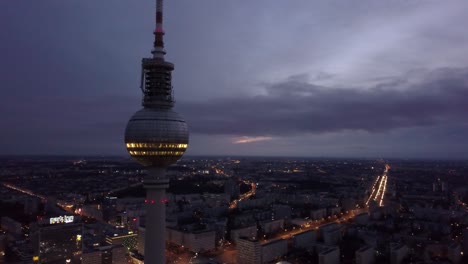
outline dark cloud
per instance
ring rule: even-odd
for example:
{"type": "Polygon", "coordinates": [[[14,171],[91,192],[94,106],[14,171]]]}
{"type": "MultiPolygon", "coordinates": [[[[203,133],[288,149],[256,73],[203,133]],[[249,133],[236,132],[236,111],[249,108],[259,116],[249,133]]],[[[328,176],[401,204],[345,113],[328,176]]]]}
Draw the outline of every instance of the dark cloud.
{"type": "Polygon", "coordinates": [[[466,123],[468,90],[468,69],[444,68],[436,70],[412,72],[401,78],[386,81],[366,90],[349,88],[339,88],[319,86],[306,82],[302,76],[294,76],[284,81],[266,86],[266,95],[244,98],[223,98],[201,102],[179,102],[178,107],[190,122],[191,129],[194,133],[240,135],[285,135],[311,133],[338,132],[345,130],[361,130],[371,132],[383,132],[400,128],[425,127],[448,124],[466,123]]]}
{"type": "MultiPolygon", "coordinates": [[[[211,99],[202,102],[178,101],[176,108],[186,119],[189,124],[194,146],[193,153],[226,154],[226,145],[234,143],[233,138],[240,136],[273,136],[274,141],[265,141],[267,145],[229,147],[233,153],[248,154],[276,153],[275,146],[282,148],[282,153],[290,155],[311,155],[310,148],[332,155],[375,155],[385,153],[395,156],[411,155],[415,156],[439,154],[444,150],[453,157],[466,154],[459,143],[464,141],[467,122],[468,105],[465,101],[468,96],[468,69],[444,68],[431,71],[417,70],[398,78],[388,79],[368,90],[349,88],[335,88],[316,85],[307,82],[307,76],[302,75],[292,76],[282,82],[266,85],[266,95],[252,97],[211,99]],[[398,146],[398,150],[389,151],[389,145],[398,146]],[[307,139],[306,135],[319,137],[307,139]],[[432,149],[428,154],[423,150],[432,149]]],[[[123,133],[128,119],[139,108],[140,100],[138,94],[132,97],[111,95],[88,98],[45,95],[33,97],[24,97],[20,95],[7,97],[0,106],[3,128],[0,132],[4,153],[66,153],[124,154],[123,133]]]]}
{"type": "MultiPolygon", "coordinates": [[[[421,156],[430,148],[436,153],[467,153],[465,134],[466,69],[461,68],[466,62],[468,36],[460,25],[466,24],[468,3],[463,0],[446,2],[386,1],[274,1],[268,0],[238,1],[197,0],[197,1],[165,1],[165,20],[167,59],[176,65],[173,80],[177,102],[176,109],[184,115],[191,128],[191,152],[201,154],[235,154],[262,155],[281,152],[285,155],[313,155],[376,155],[388,152],[421,156]],[[271,137],[272,139],[245,144],[232,144],[237,137],[271,137]],[[444,146],[431,144],[441,138],[445,138],[444,146]],[[438,69],[430,71],[419,68],[438,69]]],[[[125,154],[122,139],[127,120],[140,106],[139,79],[141,58],[150,55],[154,25],[154,1],[102,0],[65,1],[61,0],[0,1],[1,49],[0,72],[0,136],[1,154],[125,154]]]]}

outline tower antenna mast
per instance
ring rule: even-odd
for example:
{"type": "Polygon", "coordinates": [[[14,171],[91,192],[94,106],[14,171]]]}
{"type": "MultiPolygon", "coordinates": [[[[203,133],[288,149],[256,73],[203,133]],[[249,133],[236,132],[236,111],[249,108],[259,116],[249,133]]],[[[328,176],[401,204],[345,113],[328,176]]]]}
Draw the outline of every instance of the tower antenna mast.
{"type": "Polygon", "coordinates": [[[154,58],[163,58],[166,53],[165,49],[164,48],[164,42],[163,38],[165,33],[164,34],[163,23],[163,0],[157,0],[156,3],[156,15],[154,35],[155,36],[153,48],[152,53],[154,58]]]}

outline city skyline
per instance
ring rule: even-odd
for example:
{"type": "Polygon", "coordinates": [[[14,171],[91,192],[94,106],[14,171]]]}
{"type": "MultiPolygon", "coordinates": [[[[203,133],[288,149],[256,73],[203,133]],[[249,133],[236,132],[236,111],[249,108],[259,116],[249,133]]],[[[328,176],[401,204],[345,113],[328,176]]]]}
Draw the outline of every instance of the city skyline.
{"type": "MultiPolygon", "coordinates": [[[[468,71],[466,59],[466,37],[461,26],[466,3],[455,1],[448,3],[395,1],[391,3],[362,2],[352,5],[337,1],[324,3],[305,1],[290,4],[260,1],[255,3],[217,3],[213,1],[168,1],[166,36],[168,59],[177,66],[173,77],[178,103],[176,108],[186,119],[193,134],[187,155],[249,155],[366,157],[468,158],[465,132],[468,126],[464,116],[468,109],[464,101],[468,94],[468,71]]],[[[0,80],[5,90],[0,103],[4,116],[1,128],[4,148],[0,154],[31,154],[126,155],[122,144],[126,117],[130,117],[141,98],[135,91],[138,87],[139,58],[147,55],[150,47],[153,18],[139,15],[154,7],[152,0],[131,6],[127,1],[64,3],[45,1],[38,3],[0,2],[0,20],[6,27],[8,37],[0,45],[7,53],[1,65],[0,80]]]]}

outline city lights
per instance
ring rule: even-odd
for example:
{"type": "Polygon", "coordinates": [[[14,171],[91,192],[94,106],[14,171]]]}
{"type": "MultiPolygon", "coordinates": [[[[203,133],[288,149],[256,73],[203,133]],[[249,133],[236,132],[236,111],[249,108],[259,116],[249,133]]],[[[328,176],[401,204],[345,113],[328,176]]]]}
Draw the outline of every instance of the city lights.
{"type": "Polygon", "coordinates": [[[386,163],[384,174],[380,176],[377,176],[377,177],[372,187],[371,193],[366,202],[366,205],[369,205],[369,202],[372,200],[377,202],[379,206],[383,206],[384,197],[386,192],[387,182],[387,177],[388,171],[390,167],[386,163]],[[379,186],[376,188],[377,184],[379,186]]]}

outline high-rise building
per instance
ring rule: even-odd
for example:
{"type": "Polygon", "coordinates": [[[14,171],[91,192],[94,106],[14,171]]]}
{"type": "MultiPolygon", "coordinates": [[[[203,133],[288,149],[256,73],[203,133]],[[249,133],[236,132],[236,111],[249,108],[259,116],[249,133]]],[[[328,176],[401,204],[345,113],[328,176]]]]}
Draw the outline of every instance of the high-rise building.
{"type": "Polygon", "coordinates": [[[176,162],[181,158],[188,146],[189,135],[187,125],[181,116],[172,110],[174,103],[171,80],[174,67],[172,63],[165,61],[165,54],[163,38],[164,34],[163,25],[163,0],[156,0],[156,27],[154,31],[155,38],[151,58],[143,58],[142,62],[141,87],[143,94],[142,109],[134,114],[128,122],[125,133],[125,141],[128,152],[135,160],[147,168],[148,173],[144,180],[144,187],[146,191],[146,205],[145,254],[145,264],[165,264],[165,244],[166,214],[165,209],[167,201],[165,190],[169,187],[169,181],[166,176],[166,170],[168,166],[176,162]]]}
{"type": "Polygon", "coordinates": [[[363,247],[362,247],[356,251],[356,264],[371,264],[375,263],[375,249],[369,246],[365,246],[363,247]]]}
{"type": "Polygon", "coordinates": [[[98,249],[94,249],[92,250],[83,252],[82,255],[82,264],[102,264],[102,254],[100,250],[98,249]]]}
{"type": "Polygon", "coordinates": [[[402,263],[404,258],[408,255],[408,247],[405,246],[407,245],[396,243],[392,243],[390,246],[390,260],[391,264],[398,264],[402,263]]]}
{"type": "Polygon", "coordinates": [[[111,246],[105,246],[82,253],[82,264],[124,264],[128,263],[126,255],[126,249],[121,245],[114,246],[110,245],[111,246]]]}
{"type": "Polygon", "coordinates": [[[212,250],[216,249],[216,232],[213,230],[196,230],[190,231],[180,230],[172,228],[167,228],[166,233],[167,231],[167,241],[173,244],[181,246],[193,252],[200,252],[212,250]]]}
{"type": "Polygon", "coordinates": [[[242,237],[238,239],[237,244],[237,263],[254,264],[261,264],[262,262],[261,256],[262,254],[261,249],[261,245],[260,241],[254,238],[244,237],[242,237]]]}
{"type": "Polygon", "coordinates": [[[105,221],[109,223],[110,222],[114,223],[117,215],[117,208],[116,210],[117,204],[117,197],[105,197],[102,202],[101,210],[102,212],[104,222],[105,221]]]}
{"type": "Polygon", "coordinates": [[[7,217],[1,217],[0,222],[0,227],[5,231],[7,231],[8,236],[13,240],[21,238],[23,234],[22,230],[22,226],[20,222],[14,220],[14,219],[7,217]]]}
{"type": "Polygon", "coordinates": [[[337,226],[330,229],[326,230],[323,231],[323,237],[322,235],[325,244],[328,245],[336,245],[341,241],[342,235],[341,227],[337,226]]]}
{"type": "Polygon", "coordinates": [[[340,249],[337,247],[328,247],[330,248],[325,248],[320,251],[318,255],[319,264],[339,264],[340,262],[340,249]]]}
{"type": "Polygon", "coordinates": [[[237,246],[237,263],[250,264],[254,264],[269,263],[274,260],[279,258],[286,254],[288,249],[288,241],[284,239],[279,239],[273,240],[266,242],[262,242],[257,239],[253,237],[242,237],[238,239],[237,246]]]}
{"type": "Polygon", "coordinates": [[[131,231],[130,232],[116,233],[107,234],[105,240],[108,245],[122,245],[125,249],[129,250],[133,250],[137,247],[138,239],[138,235],[131,231]]]}
{"type": "Polygon", "coordinates": [[[295,248],[312,249],[314,244],[316,243],[316,230],[308,230],[294,235],[293,238],[293,244],[295,248]]]}
{"type": "Polygon", "coordinates": [[[40,199],[36,197],[30,197],[24,200],[24,213],[28,215],[32,215],[37,213],[39,211],[40,203],[40,199]]]}
{"type": "Polygon", "coordinates": [[[284,239],[276,239],[278,240],[273,240],[266,243],[263,243],[261,248],[262,254],[262,263],[269,263],[274,260],[279,258],[287,254],[288,250],[288,240],[284,239]]]}
{"type": "Polygon", "coordinates": [[[79,219],[71,215],[62,215],[64,216],[51,217],[31,225],[31,238],[33,250],[33,261],[36,263],[47,264],[64,263],[81,264],[82,245],[83,225],[79,219]]]}
{"type": "Polygon", "coordinates": [[[448,245],[447,250],[447,257],[452,263],[456,264],[460,263],[462,255],[461,254],[462,250],[461,249],[461,245],[458,243],[454,241],[453,241],[448,245]]]}

